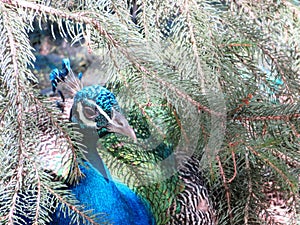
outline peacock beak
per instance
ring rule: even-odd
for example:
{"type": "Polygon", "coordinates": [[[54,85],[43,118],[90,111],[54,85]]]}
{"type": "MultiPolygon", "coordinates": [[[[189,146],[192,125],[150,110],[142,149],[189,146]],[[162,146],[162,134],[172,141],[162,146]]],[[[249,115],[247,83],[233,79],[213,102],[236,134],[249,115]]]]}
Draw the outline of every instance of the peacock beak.
{"type": "Polygon", "coordinates": [[[118,132],[133,139],[136,144],[137,140],[136,135],[132,127],[129,126],[127,127],[120,132],[118,132]]]}
{"type": "Polygon", "coordinates": [[[133,129],[129,124],[125,117],[119,112],[112,108],[112,118],[109,117],[105,111],[94,102],[91,100],[87,100],[90,104],[95,106],[98,110],[100,114],[101,114],[105,117],[108,122],[108,126],[107,127],[109,132],[113,132],[121,134],[129,137],[133,139],[136,144],[137,140],[135,133],[133,129]]]}

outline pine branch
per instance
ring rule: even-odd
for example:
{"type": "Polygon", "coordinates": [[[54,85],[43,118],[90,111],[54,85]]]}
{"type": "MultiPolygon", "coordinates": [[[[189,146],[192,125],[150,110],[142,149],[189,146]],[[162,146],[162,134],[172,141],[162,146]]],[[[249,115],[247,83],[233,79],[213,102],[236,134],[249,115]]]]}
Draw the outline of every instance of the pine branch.
{"type": "MultiPolygon", "coordinates": [[[[11,204],[10,210],[8,214],[8,224],[14,224],[14,214],[16,210],[16,205],[18,194],[22,185],[23,176],[24,172],[24,162],[28,155],[25,150],[25,139],[23,131],[24,129],[24,112],[23,99],[22,95],[26,92],[24,85],[19,78],[23,71],[19,71],[20,61],[19,55],[17,52],[16,47],[21,43],[17,43],[15,33],[17,31],[10,29],[16,26],[11,20],[8,10],[4,10],[2,17],[2,24],[1,34],[3,31],[2,29],[5,29],[7,33],[8,49],[9,47],[11,58],[12,68],[10,68],[12,72],[8,74],[12,75],[11,76],[9,81],[11,85],[9,86],[7,85],[8,88],[15,88],[16,92],[15,96],[12,96],[11,103],[14,106],[18,113],[16,116],[16,122],[19,129],[16,130],[17,152],[16,159],[17,157],[17,164],[15,168],[15,174],[13,178],[15,182],[13,194],[11,204]],[[7,26],[7,24],[11,24],[11,26],[7,26]]],[[[19,34],[23,34],[26,32],[23,30],[19,34]]],[[[27,37],[22,36],[26,40],[27,37]]],[[[31,57],[31,53],[27,56],[31,57]]],[[[2,72],[6,72],[4,69],[2,72]]],[[[20,22],[19,20],[15,22],[20,22]]],[[[15,15],[17,14],[11,13],[15,15]]]]}
{"type": "MultiPolygon", "coordinates": [[[[199,157],[206,151],[210,150],[206,145],[212,138],[216,120],[223,120],[222,126],[227,126],[223,145],[218,146],[219,155],[216,161],[212,160],[210,165],[212,189],[217,192],[221,224],[247,224],[254,223],[261,219],[258,210],[265,208],[262,190],[266,178],[262,175],[266,169],[272,169],[271,177],[282,189],[287,188],[296,193],[297,187],[295,179],[299,163],[298,121],[300,116],[297,103],[299,96],[299,9],[287,1],[276,2],[218,1],[134,1],[133,5],[127,1],[110,1],[74,2],[56,1],[46,5],[44,1],[0,0],[1,17],[0,22],[1,87],[0,96],[0,129],[3,134],[0,138],[0,145],[2,165],[1,182],[6,189],[0,193],[6,201],[0,207],[0,219],[11,224],[22,220],[14,213],[19,209],[17,199],[22,190],[25,170],[30,168],[30,174],[34,174],[34,184],[37,189],[33,212],[30,216],[35,223],[47,221],[43,214],[43,204],[51,200],[44,200],[45,194],[50,192],[70,210],[89,221],[89,216],[63,193],[59,192],[40,169],[40,165],[34,161],[32,155],[36,154],[35,141],[27,140],[34,135],[25,129],[35,122],[29,119],[31,113],[42,112],[40,118],[44,116],[58,133],[65,137],[64,142],[69,146],[75,178],[81,174],[76,165],[81,153],[74,144],[68,129],[56,121],[60,118],[33,95],[28,81],[37,81],[28,68],[34,59],[26,33],[32,26],[33,20],[38,20],[40,28],[43,21],[52,23],[52,34],[54,38],[60,35],[74,43],[84,41],[90,52],[95,53],[101,48],[106,52],[107,70],[103,72],[112,80],[121,80],[122,91],[129,89],[125,96],[119,96],[129,108],[135,107],[143,113],[152,130],[158,132],[157,136],[170,140],[183,138],[187,147],[190,139],[196,142],[195,146],[190,146],[199,157]],[[294,102],[294,106],[278,102],[270,103],[270,96],[276,94],[278,98],[290,95],[294,102]],[[225,99],[211,97],[207,89],[224,93],[225,99]],[[275,88],[268,76],[280,79],[284,82],[275,88]],[[58,23],[59,31],[55,31],[53,23],[58,23]],[[167,111],[170,113],[151,113],[151,111],[167,111]],[[134,12],[131,16],[128,10],[131,6],[134,12]],[[53,188],[45,190],[48,184],[52,184],[53,188]],[[195,119],[188,123],[184,121],[191,118],[195,119]]],[[[153,169],[143,157],[132,150],[131,155],[121,151],[119,156],[129,163],[141,165],[140,170],[134,170],[135,177],[124,176],[124,179],[133,186],[147,170],[153,169]],[[134,162],[134,154],[140,158],[134,162]]],[[[114,168],[123,168],[116,174],[121,176],[133,168],[126,165],[116,165],[113,159],[108,157],[114,168]]],[[[123,145],[114,144],[113,149],[123,149],[123,145]]]]}
{"type": "Polygon", "coordinates": [[[224,169],[223,169],[221,161],[219,156],[216,157],[219,165],[220,174],[222,178],[224,187],[225,189],[227,202],[228,212],[230,220],[230,223],[233,224],[233,219],[232,208],[230,202],[231,202],[230,193],[230,189],[229,189],[227,180],[225,176],[224,169]]]}
{"type": "Polygon", "coordinates": [[[267,158],[265,157],[253,148],[251,146],[247,146],[247,147],[253,154],[257,156],[262,160],[266,162],[266,164],[267,164],[279,173],[281,176],[288,184],[291,189],[291,190],[295,190],[296,189],[296,185],[290,181],[290,180],[285,173],[272,162],[267,158]]]}
{"type": "MultiPolygon", "coordinates": [[[[189,27],[190,40],[194,54],[195,62],[197,66],[197,72],[200,77],[200,85],[204,93],[206,90],[204,78],[204,73],[202,67],[198,49],[197,44],[196,38],[194,32],[195,34],[194,28],[194,24],[193,26],[191,15],[190,15],[192,11],[190,8],[190,4],[192,1],[185,0],[184,5],[181,9],[181,13],[184,14],[186,14],[187,23],[188,29],[189,27]]],[[[193,1],[193,5],[198,5],[194,3],[193,1]]]]}
{"type": "Polygon", "coordinates": [[[41,182],[37,167],[34,163],[34,169],[36,173],[37,183],[37,195],[36,193],[37,198],[36,203],[36,207],[35,216],[33,221],[33,225],[38,225],[38,221],[41,209],[40,207],[41,201],[41,182]]]}
{"type": "Polygon", "coordinates": [[[244,117],[238,117],[234,118],[234,120],[241,121],[248,121],[252,122],[257,121],[277,121],[275,120],[290,121],[292,119],[296,119],[300,117],[300,114],[298,113],[293,113],[295,114],[284,115],[280,115],[262,116],[244,117]]]}
{"type": "Polygon", "coordinates": [[[105,30],[104,29],[101,24],[97,20],[92,18],[93,16],[98,16],[97,14],[95,15],[92,11],[91,14],[87,12],[70,13],[50,7],[43,5],[30,2],[22,0],[14,1],[0,0],[4,3],[11,5],[15,7],[21,7],[25,9],[32,10],[33,10],[41,14],[45,13],[51,16],[54,16],[68,20],[68,19],[81,23],[89,24],[96,28],[99,33],[107,39],[112,46],[116,47],[120,46],[117,40],[115,40],[113,36],[105,30]]]}
{"type": "Polygon", "coordinates": [[[245,205],[245,214],[244,219],[245,225],[248,225],[249,219],[249,214],[251,210],[250,207],[250,201],[252,197],[253,193],[252,186],[252,181],[250,165],[249,158],[249,154],[247,151],[245,154],[246,166],[248,181],[249,182],[248,185],[249,195],[248,193],[247,201],[245,205]]]}
{"type": "MultiPolygon", "coordinates": [[[[81,207],[77,207],[73,204],[70,204],[69,201],[67,201],[54,190],[47,186],[44,186],[44,188],[48,190],[48,192],[52,194],[55,198],[59,200],[59,202],[65,205],[66,206],[72,211],[76,213],[76,215],[80,215],[81,217],[82,218],[87,221],[91,224],[99,225],[89,214],[89,212],[84,212],[81,207]]],[[[61,216],[63,216],[62,214],[61,216]]]]}

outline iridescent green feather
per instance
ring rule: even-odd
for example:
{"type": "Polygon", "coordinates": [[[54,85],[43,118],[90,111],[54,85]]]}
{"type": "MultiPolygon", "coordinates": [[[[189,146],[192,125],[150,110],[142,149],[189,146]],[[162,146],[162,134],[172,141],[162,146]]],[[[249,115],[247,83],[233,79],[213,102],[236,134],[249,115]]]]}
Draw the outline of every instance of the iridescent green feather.
{"type": "MultiPolygon", "coordinates": [[[[99,152],[102,158],[110,170],[112,175],[127,185],[142,197],[148,201],[153,214],[156,220],[157,224],[167,224],[170,219],[168,211],[173,202],[184,186],[183,182],[178,179],[178,175],[175,171],[175,159],[173,165],[165,169],[160,166],[160,162],[171,155],[173,152],[173,145],[170,136],[166,135],[162,138],[156,133],[153,134],[153,128],[149,123],[145,116],[136,108],[132,108],[127,117],[132,127],[134,127],[138,139],[138,143],[132,143],[132,141],[126,137],[115,134],[109,134],[99,140],[99,152]],[[168,169],[174,169],[174,173],[170,178],[168,169]],[[153,142],[157,143],[152,147],[153,142]]],[[[147,109],[147,113],[151,113],[152,118],[158,118],[162,121],[168,121],[170,124],[162,123],[157,123],[156,129],[161,129],[162,133],[167,133],[167,127],[175,127],[170,122],[176,123],[175,119],[167,107],[156,107],[156,111],[150,112],[151,108],[147,109]],[[164,120],[165,117],[169,120],[164,120]]]]}

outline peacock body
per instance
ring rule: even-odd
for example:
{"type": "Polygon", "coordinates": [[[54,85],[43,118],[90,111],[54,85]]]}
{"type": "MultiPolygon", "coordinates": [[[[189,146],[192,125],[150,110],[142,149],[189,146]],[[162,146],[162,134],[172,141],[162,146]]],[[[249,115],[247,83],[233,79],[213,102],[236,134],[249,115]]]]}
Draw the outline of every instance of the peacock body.
{"type": "Polygon", "coordinates": [[[201,172],[198,158],[196,156],[186,157],[186,161],[179,169],[175,169],[176,163],[170,167],[174,167],[173,175],[169,177],[167,174],[164,178],[165,173],[170,173],[162,168],[155,168],[158,162],[164,159],[161,150],[172,151],[172,147],[164,142],[151,151],[146,151],[140,146],[134,144],[130,144],[115,138],[110,137],[114,140],[109,148],[107,141],[104,148],[109,151],[99,151],[106,162],[114,176],[117,177],[137,193],[149,202],[151,211],[157,224],[182,225],[180,224],[211,225],[216,224],[215,214],[213,206],[201,172]]]}
{"type": "MultiPolygon", "coordinates": [[[[109,167],[113,175],[125,183],[139,195],[148,200],[153,215],[157,224],[176,224],[180,225],[182,224],[209,225],[216,224],[215,214],[213,206],[200,169],[200,165],[198,157],[194,156],[190,157],[173,154],[176,142],[168,138],[160,142],[152,149],[147,144],[147,139],[151,136],[151,132],[146,120],[138,111],[133,110],[133,112],[129,112],[128,117],[129,121],[135,129],[138,142],[136,143],[128,142],[126,137],[121,137],[114,134],[109,134],[99,141],[99,152],[109,167]],[[159,163],[167,158],[171,158],[169,166],[162,167],[159,163]],[[176,163],[179,159],[181,157],[180,161],[185,161],[179,168],[176,163]],[[171,171],[172,176],[169,176],[171,171]]],[[[156,111],[160,116],[164,117],[167,112],[161,109],[161,112],[156,111]]]]}
{"type": "MultiPolygon", "coordinates": [[[[215,224],[214,210],[206,187],[200,171],[199,161],[196,156],[186,157],[184,164],[178,169],[176,163],[179,156],[173,153],[176,141],[170,139],[160,140],[154,148],[147,141],[151,133],[148,123],[139,110],[133,110],[128,116],[131,127],[125,118],[114,95],[107,88],[97,85],[82,88],[74,97],[72,108],[65,111],[70,111],[70,120],[77,124],[83,136],[83,144],[86,148],[86,157],[89,161],[80,162],[80,168],[85,176],[77,185],[69,187],[80,203],[85,205],[87,209],[93,209],[93,212],[103,216],[95,217],[100,224],[107,219],[114,224],[197,224],[210,225],[215,224]],[[169,157],[173,158],[165,169],[159,163],[169,157]],[[138,141],[133,143],[127,137],[138,141]],[[170,173],[170,169],[173,176],[166,176],[170,173]]],[[[59,206],[51,224],[68,224],[72,218],[59,216],[60,208],[59,206]]],[[[56,76],[64,77],[69,69],[55,73],[59,75],[52,76],[52,85],[57,86],[56,76]]],[[[153,115],[167,116],[165,109],[158,112],[152,111],[153,115]]],[[[69,63],[63,63],[63,68],[68,68],[69,63]]]]}
{"type": "MultiPolygon", "coordinates": [[[[135,134],[125,118],[120,112],[120,108],[113,94],[105,88],[98,85],[83,88],[83,89],[76,93],[70,115],[70,120],[78,125],[80,133],[83,135],[82,142],[85,152],[84,154],[86,159],[81,162],[79,166],[83,176],[77,184],[68,186],[79,202],[85,206],[84,210],[92,210],[93,214],[99,215],[95,217],[94,221],[101,224],[106,221],[113,224],[135,224],[139,225],[150,224],[155,224],[148,209],[146,201],[137,196],[135,193],[122,183],[113,179],[112,178],[109,171],[97,152],[96,145],[98,139],[112,132],[117,132],[135,139],[135,134]]],[[[53,216],[53,222],[50,224],[69,224],[73,221],[71,216],[64,217],[61,213],[61,207],[59,206],[56,213],[53,216]]]]}

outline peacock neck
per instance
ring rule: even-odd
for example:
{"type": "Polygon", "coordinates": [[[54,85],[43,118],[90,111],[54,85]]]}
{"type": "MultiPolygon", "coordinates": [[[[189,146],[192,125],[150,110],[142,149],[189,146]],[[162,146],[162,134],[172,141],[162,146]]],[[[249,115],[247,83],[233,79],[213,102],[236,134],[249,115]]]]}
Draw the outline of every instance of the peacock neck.
{"type": "Polygon", "coordinates": [[[93,167],[99,171],[108,182],[110,175],[108,174],[109,172],[104,168],[106,168],[103,161],[99,155],[97,149],[97,142],[99,137],[96,131],[92,130],[81,130],[81,132],[83,135],[83,137],[81,143],[83,144],[84,148],[84,152],[83,152],[87,160],[91,163],[93,167]]]}

